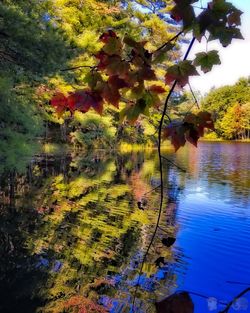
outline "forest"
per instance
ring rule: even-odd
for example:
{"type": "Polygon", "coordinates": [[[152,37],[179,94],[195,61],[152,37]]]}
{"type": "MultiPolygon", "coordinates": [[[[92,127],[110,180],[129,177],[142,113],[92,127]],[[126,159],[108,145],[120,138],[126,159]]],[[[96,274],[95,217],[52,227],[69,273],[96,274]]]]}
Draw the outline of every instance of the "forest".
{"type": "MultiPolygon", "coordinates": [[[[194,42],[217,40],[225,49],[234,41],[243,39],[240,30],[242,12],[231,3],[223,0],[202,1],[182,0],[1,0],[0,5],[0,272],[0,313],[146,313],[194,313],[193,303],[204,313],[211,293],[219,290],[206,283],[206,288],[196,280],[204,260],[199,261],[191,275],[196,284],[182,284],[191,258],[197,257],[196,247],[202,236],[197,237],[196,226],[201,233],[210,227],[205,236],[209,248],[202,253],[209,253],[210,235],[213,239],[212,248],[217,247],[215,233],[220,237],[223,226],[220,215],[228,210],[230,218],[223,217],[237,235],[237,224],[242,229],[242,253],[232,250],[232,263],[247,264],[249,250],[245,230],[249,224],[248,214],[242,209],[249,208],[249,193],[250,89],[250,76],[240,78],[234,84],[212,89],[203,95],[197,86],[191,86],[188,78],[210,71],[222,63],[217,50],[198,53],[192,61],[188,58],[194,42]],[[191,223],[192,217],[186,217],[185,209],[190,210],[196,220],[198,214],[193,208],[202,205],[206,219],[210,209],[212,221],[201,218],[194,227],[191,223]],[[162,300],[176,291],[177,299],[167,301],[162,300]],[[192,227],[194,232],[186,238],[184,233],[192,227]],[[183,286],[189,293],[184,292],[177,286],[183,286]],[[189,246],[191,257],[185,250],[189,246]],[[191,299],[192,293],[199,299],[191,299]],[[240,213],[233,210],[240,207],[240,213]],[[239,221],[240,214],[245,216],[239,221]]],[[[218,300],[218,312],[228,313],[235,302],[230,302],[240,290],[226,286],[218,296],[226,298],[218,300]]],[[[230,234],[226,233],[219,239],[226,247],[230,245],[230,234]]],[[[215,267],[220,263],[217,253],[212,262],[204,265],[215,267]]],[[[217,283],[217,270],[207,272],[217,283]]],[[[239,249],[235,242],[231,247],[239,249]]],[[[249,266],[244,268],[248,275],[249,266]]],[[[239,275],[247,275],[243,270],[239,275]]]]}
{"type": "MultiPolygon", "coordinates": [[[[175,22],[164,16],[164,2],[144,1],[131,2],[121,1],[84,1],[84,5],[79,1],[61,1],[33,1],[1,1],[1,47],[0,76],[1,108],[1,160],[7,161],[10,167],[18,163],[22,156],[33,155],[42,149],[49,150],[55,148],[54,144],[65,145],[77,149],[102,148],[111,149],[129,143],[150,146],[155,146],[157,141],[157,131],[160,109],[154,109],[149,116],[142,115],[135,124],[121,123],[118,111],[114,106],[108,106],[101,116],[92,109],[86,114],[77,111],[72,115],[64,114],[59,117],[49,102],[55,90],[69,92],[90,84],[89,68],[95,64],[94,54],[100,49],[99,35],[107,28],[114,28],[119,35],[127,34],[136,40],[151,40],[146,45],[152,50],[166,42],[179,27],[175,22]]],[[[250,90],[248,78],[243,78],[233,86],[227,86],[211,91],[200,99],[201,107],[212,113],[215,120],[215,132],[207,134],[209,139],[244,140],[249,139],[249,98],[250,90]]],[[[184,93],[176,92],[171,116],[176,117],[182,116],[187,112],[197,111],[191,93],[188,89],[184,93]]],[[[180,38],[166,60],[159,54],[159,62],[164,61],[157,68],[158,74],[170,63],[180,59],[181,55],[180,47],[184,39],[180,38]]],[[[163,83],[158,85],[165,88],[163,83]]]]}

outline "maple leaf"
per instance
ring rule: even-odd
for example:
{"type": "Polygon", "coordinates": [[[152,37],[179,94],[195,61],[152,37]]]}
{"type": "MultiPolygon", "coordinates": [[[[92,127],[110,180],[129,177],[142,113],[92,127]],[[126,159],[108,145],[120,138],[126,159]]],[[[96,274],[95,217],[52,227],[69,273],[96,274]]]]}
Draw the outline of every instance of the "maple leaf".
{"type": "Polygon", "coordinates": [[[106,71],[109,76],[117,76],[121,78],[126,78],[126,76],[130,69],[130,67],[129,63],[124,60],[119,56],[117,55],[113,55],[108,58],[106,67],[106,71]]]}
{"type": "Polygon", "coordinates": [[[140,114],[148,115],[148,107],[146,102],[144,99],[140,99],[135,103],[128,103],[124,109],[120,111],[120,119],[122,120],[126,117],[130,124],[134,124],[138,118],[140,114]]]}
{"type": "Polygon", "coordinates": [[[183,125],[183,123],[181,122],[173,122],[169,125],[163,130],[163,134],[162,138],[165,139],[169,137],[171,138],[170,140],[172,145],[174,146],[176,152],[180,147],[181,147],[185,145],[186,141],[185,135],[186,129],[183,125]]]}
{"type": "Polygon", "coordinates": [[[204,127],[213,130],[214,128],[214,124],[210,113],[205,111],[200,111],[197,115],[190,113],[185,117],[183,121],[175,121],[169,124],[163,131],[162,139],[165,139],[169,137],[176,151],[188,141],[193,145],[197,146],[198,139],[204,135],[204,127]]]}
{"type": "Polygon", "coordinates": [[[118,38],[115,32],[111,30],[108,30],[108,31],[104,33],[99,37],[100,41],[105,42],[103,43],[107,43],[110,38],[118,38]]]}
{"type": "Polygon", "coordinates": [[[125,80],[118,77],[120,76],[117,75],[109,77],[108,81],[109,85],[113,88],[118,89],[129,87],[130,87],[130,84],[125,80]]]}
{"type": "Polygon", "coordinates": [[[183,26],[184,30],[187,26],[190,26],[195,19],[195,15],[193,7],[186,1],[181,1],[177,3],[176,4],[170,12],[172,18],[177,22],[183,21],[183,26]]]}
{"type": "Polygon", "coordinates": [[[102,115],[103,109],[103,100],[101,96],[98,92],[93,91],[90,93],[91,99],[91,106],[95,111],[101,115],[102,115]]]}
{"type": "Polygon", "coordinates": [[[229,15],[227,21],[228,19],[228,25],[230,26],[237,25],[237,26],[241,25],[241,16],[243,13],[242,11],[235,9],[237,10],[235,10],[229,15]]]}
{"type": "Polygon", "coordinates": [[[194,66],[195,65],[192,65],[191,61],[185,60],[186,61],[182,61],[177,64],[170,67],[169,67],[165,76],[165,80],[166,84],[169,84],[173,82],[173,81],[177,81],[177,82],[181,87],[185,86],[188,82],[189,78],[189,76],[199,75],[194,66]]]}
{"type": "Polygon", "coordinates": [[[73,93],[71,93],[68,97],[68,108],[72,111],[78,110],[84,113],[88,112],[92,104],[93,99],[90,93],[90,91],[77,91],[73,93]]]}
{"type": "Polygon", "coordinates": [[[155,85],[153,85],[151,86],[147,89],[151,92],[159,94],[164,93],[166,92],[165,88],[161,87],[163,86],[155,85]]]}
{"type": "Polygon", "coordinates": [[[115,54],[119,55],[121,54],[122,46],[121,40],[117,37],[109,37],[106,42],[103,48],[102,49],[105,53],[109,55],[113,55],[115,54]]]}
{"type": "Polygon", "coordinates": [[[86,74],[84,78],[84,82],[86,82],[89,86],[91,90],[95,89],[98,82],[103,81],[102,77],[99,72],[95,71],[90,71],[90,72],[86,74]]]}
{"type": "Polygon", "coordinates": [[[138,81],[146,80],[150,81],[152,80],[156,80],[157,78],[154,70],[149,66],[146,65],[142,67],[137,73],[137,77],[138,81]]]}
{"type": "Polygon", "coordinates": [[[209,32],[210,30],[210,35],[208,39],[209,41],[217,39],[219,39],[223,47],[227,47],[231,43],[233,39],[244,39],[239,29],[234,27],[230,27],[218,26],[216,27],[210,27],[209,32]]]}
{"type": "Polygon", "coordinates": [[[153,54],[153,64],[155,64],[163,62],[166,58],[167,56],[167,52],[171,50],[175,47],[175,44],[173,44],[169,42],[170,43],[167,43],[164,47],[160,49],[155,51],[153,54]]]}
{"type": "Polygon", "coordinates": [[[201,66],[201,70],[205,73],[211,71],[212,67],[215,65],[221,64],[220,57],[219,59],[218,51],[214,50],[213,50],[206,53],[206,52],[197,53],[194,61],[194,65],[197,66],[201,66]]]}
{"type": "Polygon", "coordinates": [[[123,42],[125,43],[129,46],[133,48],[131,52],[131,53],[133,57],[132,62],[136,64],[141,62],[150,65],[152,57],[152,53],[151,53],[146,49],[144,47],[146,43],[147,42],[137,42],[133,39],[127,36],[125,36],[123,42]]]}
{"type": "Polygon", "coordinates": [[[111,83],[107,82],[103,82],[102,84],[98,85],[97,89],[99,93],[104,100],[118,108],[119,107],[119,103],[121,96],[119,92],[118,88],[113,88],[115,87],[109,84],[111,83]]]}
{"type": "Polygon", "coordinates": [[[55,108],[56,112],[60,114],[64,112],[66,109],[68,105],[67,98],[63,93],[59,92],[55,94],[50,101],[51,105],[55,108]]]}

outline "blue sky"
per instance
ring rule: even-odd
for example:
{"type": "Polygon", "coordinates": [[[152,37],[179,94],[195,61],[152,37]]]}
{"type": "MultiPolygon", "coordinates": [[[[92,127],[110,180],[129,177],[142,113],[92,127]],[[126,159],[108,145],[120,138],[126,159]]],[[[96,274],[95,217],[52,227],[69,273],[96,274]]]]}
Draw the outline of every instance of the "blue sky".
{"type": "MultiPolygon", "coordinates": [[[[250,0],[229,0],[229,2],[233,3],[237,8],[244,12],[242,16],[242,24],[241,28],[243,36],[246,40],[233,40],[232,44],[226,48],[224,48],[215,41],[209,42],[208,46],[208,50],[218,49],[220,55],[222,64],[213,68],[212,72],[204,75],[202,74],[196,77],[192,77],[190,80],[191,85],[194,90],[201,91],[203,94],[207,92],[213,87],[218,87],[223,85],[232,84],[236,82],[240,77],[250,76],[250,63],[248,59],[250,56],[250,0]]],[[[198,51],[204,51],[206,46],[205,42],[199,43],[197,41],[190,56],[190,60],[198,51]]],[[[202,0],[204,7],[208,1],[202,0]]]]}

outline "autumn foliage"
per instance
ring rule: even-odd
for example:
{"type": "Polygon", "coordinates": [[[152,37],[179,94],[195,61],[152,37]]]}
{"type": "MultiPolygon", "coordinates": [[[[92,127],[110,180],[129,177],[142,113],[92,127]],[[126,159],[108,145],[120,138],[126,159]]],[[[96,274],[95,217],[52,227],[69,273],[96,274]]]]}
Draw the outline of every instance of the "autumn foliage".
{"type": "MultiPolygon", "coordinates": [[[[86,114],[91,108],[101,115],[105,104],[110,104],[117,108],[122,101],[126,105],[120,112],[121,120],[126,119],[131,123],[135,122],[141,114],[148,115],[151,108],[160,110],[163,103],[160,95],[168,92],[172,93],[171,87],[177,85],[182,88],[188,84],[190,76],[199,75],[198,68],[205,73],[211,70],[214,65],[220,64],[219,52],[215,50],[198,53],[194,60],[187,60],[188,53],[184,59],[175,64],[164,67],[165,74],[158,75],[156,68],[160,59],[175,48],[175,42],[178,37],[189,32],[199,41],[205,36],[208,41],[218,39],[223,46],[228,46],[234,38],[243,39],[239,29],[241,12],[232,5],[224,0],[214,0],[208,3],[208,7],[200,14],[196,15],[193,5],[197,0],[174,0],[174,5],[169,13],[174,20],[182,23],[182,31],[160,47],[154,51],[149,50],[145,41],[139,42],[126,35],[121,39],[113,30],[109,30],[100,36],[100,41],[103,45],[101,50],[95,55],[97,65],[92,67],[87,77],[88,87],[66,95],[59,92],[51,99],[51,103],[58,113],[62,114],[67,110],[71,112],[78,110],[86,114]]],[[[196,146],[199,138],[203,136],[205,128],[213,130],[214,126],[211,115],[207,112],[200,112],[196,115],[188,113],[182,121],[172,121],[163,131],[163,140],[169,137],[176,151],[188,141],[196,146]]]]}

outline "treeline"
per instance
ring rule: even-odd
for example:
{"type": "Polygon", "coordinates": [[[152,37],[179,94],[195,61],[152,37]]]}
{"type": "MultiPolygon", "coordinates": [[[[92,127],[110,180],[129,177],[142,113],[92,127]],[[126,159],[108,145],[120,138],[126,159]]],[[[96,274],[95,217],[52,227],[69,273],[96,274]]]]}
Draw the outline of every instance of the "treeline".
{"type": "MultiPolygon", "coordinates": [[[[32,0],[3,0],[0,4],[0,103],[1,116],[0,127],[0,163],[8,162],[10,167],[15,166],[19,161],[27,156],[34,154],[38,138],[43,142],[67,142],[77,146],[103,147],[109,145],[113,147],[115,142],[122,138],[130,142],[132,137],[134,142],[144,142],[145,138],[152,137],[155,132],[156,122],[160,113],[156,111],[150,118],[128,127],[119,126],[119,117],[118,110],[114,107],[110,106],[101,118],[93,111],[86,115],[78,114],[72,116],[65,114],[59,117],[49,103],[55,91],[68,92],[84,88],[91,83],[90,68],[97,63],[95,55],[101,48],[99,38],[101,34],[111,28],[120,36],[127,35],[136,40],[146,40],[149,51],[155,49],[167,41],[178,31],[177,26],[169,23],[164,12],[167,1],[154,2],[150,1],[135,1],[57,0],[53,1],[49,0],[40,1],[32,0]]],[[[159,73],[170,63],[180,57],[178,41],[175,50],[166,54],[166,59],[159,60],[162,65],[156,68],[159,73]]]]}
{"type": "Polygon", "coordinates": [[[206,138],[221,138],[229,140],[250,140],[250,78],[240,78],[237,83],[231,86],[226,86],[210,91],[206,97],[202,101],[202,107],[208,111],[212,113],[215,121],[215,131],[214,135],[210,134],[206,138]]]}

